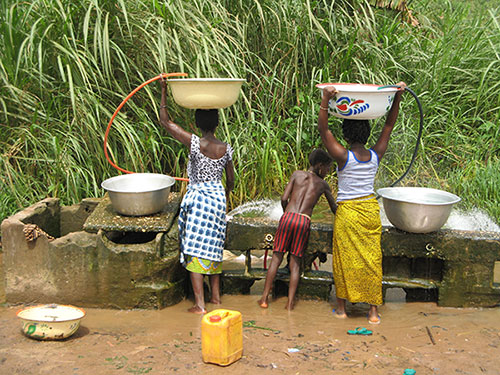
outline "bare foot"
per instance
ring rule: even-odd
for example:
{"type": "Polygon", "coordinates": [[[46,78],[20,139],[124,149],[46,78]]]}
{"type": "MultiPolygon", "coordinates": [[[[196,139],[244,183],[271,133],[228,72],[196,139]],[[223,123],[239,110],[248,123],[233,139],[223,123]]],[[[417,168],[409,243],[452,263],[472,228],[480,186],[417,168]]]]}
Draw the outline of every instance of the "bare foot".
{"type": "Polygon", "coordinates": [[[285,310],[286,309],[290,311],[294,309],[294,304],[295,306],[294,302],[290,302],[285,306],[285,310]]]}
{"type": "Polygon", "coordinates": [[[371,305],[368,314],[368,322],[371,324],[380,324],[381,321],[379,316],[377,307],[375,305],[371,305]]]}
{"type": "Polygon", "coordinates": [[[334,313],[334,317],[340,319],[346,319],[348,317],[345,311],[343,311],[335,310],[334,313]]]}
{"type": "Polygon", "coordinates": [[[262,298],[257,302],[261,308],[268,308],[268,302],[267,298],[262,298]]]}
{"type": "Polygon", "coordinates": [[[197,314],[203,314],[207,313],[207,310],[204,308],[198,307],[200,306],[195,305],[186,311],[197,314]]]}
{"type": "Polygon", "coordinates": [[[221,300],[219,299],[211,299],[210,302],[212,304],[220,305],[221,304],[221,300]]]}
{"type": "Polygon", "coordinates": [[[380,324],[381,320],[380,321],[380,317],[378,314],[374,316],[369,316],[368,318],[368,322],[371,324],[380,324]]]}

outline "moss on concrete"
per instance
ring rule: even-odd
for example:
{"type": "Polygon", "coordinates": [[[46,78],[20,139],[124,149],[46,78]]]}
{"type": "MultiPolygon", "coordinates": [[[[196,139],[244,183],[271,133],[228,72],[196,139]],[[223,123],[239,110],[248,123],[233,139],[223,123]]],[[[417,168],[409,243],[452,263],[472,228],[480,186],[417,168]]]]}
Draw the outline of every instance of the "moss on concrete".
{"type": "Polygon", "coordinates": [[[100,230],[109,232],[114,231],[137,232],[168,232],[178,214],[181,198],[180,193],[170,193],[168,202],[164,210],[154,215],[142,216],[126,216],[118,214],[113,208],[107,193],[86,221],[84,225],[84,230],[89,232],[96,233],[100,230]]]}

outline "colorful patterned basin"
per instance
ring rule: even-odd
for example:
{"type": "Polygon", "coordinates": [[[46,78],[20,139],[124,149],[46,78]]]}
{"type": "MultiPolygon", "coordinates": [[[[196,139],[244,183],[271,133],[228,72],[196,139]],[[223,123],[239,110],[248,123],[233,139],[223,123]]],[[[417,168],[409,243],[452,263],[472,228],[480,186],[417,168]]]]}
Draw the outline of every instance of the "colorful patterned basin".
{"type": "Polygon", "coordinates": [[[329,113],[339,118],[358,119],[375,119],[384,116],[390,109],[396,92],[401,89],[393,87],[389,87],[371,84],[337,83],[322,83],[315,86],[322,90],[326,87],[334,86],[339,93],[329,101],[329,113]]]}
{"type": "Polygon", "coordinates": [[[31,338],[42,340],[51,340],[64,339],[72,335],[78,330],[81,320],[86,314],[84,310],[74,306],[68,305],[48,304],[29,307],[18,312],[17,315],[23,322],[22,330],[24,334],[31,338]]]}

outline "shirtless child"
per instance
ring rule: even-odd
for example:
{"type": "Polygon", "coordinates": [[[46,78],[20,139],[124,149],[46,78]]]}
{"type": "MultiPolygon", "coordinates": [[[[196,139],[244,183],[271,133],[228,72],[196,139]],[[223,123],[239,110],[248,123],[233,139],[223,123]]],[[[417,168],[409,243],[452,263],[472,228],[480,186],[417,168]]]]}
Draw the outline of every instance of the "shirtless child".
{"type": "Polygon", "coordinates": [[[306,171],[295,171],[286,187],[282,196],[281,201],[284,213],[280,220],[275,236],[272,260],[266,276],[265,287],[261,298],[258,302],[262,308],[268,308],[268,298],[278,269],[283,259],[284,253],[288,250],[291,254],[289,263],[290,275],[287,309],[293,310],[295,295],[299,280],[300,260],[304,253],[308,243],[311,222],[310,217],[317,202],[321,195],[325,194],[331,210],[335,213],[337,207],[329,185],[323,178],[329,173],[333,159],[324,150],[314,149],[309,156],[310,168],[306,171]]]}

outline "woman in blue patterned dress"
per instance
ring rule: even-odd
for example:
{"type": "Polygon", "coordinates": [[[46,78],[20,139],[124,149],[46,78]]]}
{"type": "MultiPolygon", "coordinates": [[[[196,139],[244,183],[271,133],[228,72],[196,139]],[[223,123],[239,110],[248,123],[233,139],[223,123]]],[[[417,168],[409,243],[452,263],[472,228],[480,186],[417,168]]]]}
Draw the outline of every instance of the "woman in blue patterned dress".
{"type": "Polygon", "coordinates": [[[227,198],[234,185],[234,171],[232,159],[233,150],[231,146],[217,139],[215,133],[218,123],[218,113],[217,109],[207,110],[197,109],[195,113],[196,124],[201,132],[201,138],[186,131],[170,120],[166,107],[166,95],[167,89],[165,81],[161,81],[162,92],[160,108],[160,117],[161,125],[177,140],[190,148],[189,160],[187,169],[189,180],[187,191],[182,201],[178,221],[180,245],[180,261],[189,272],[195,298],[195,305],[187,311],[200,314],[206,314],[203,285],[204,275],[209,275],[211,294],[211,303],[220,305],[220,277],[226,228],[226,204],[227,198]],[[226,174],[226,189],[222,183],[223,170],[226,174]]]}

